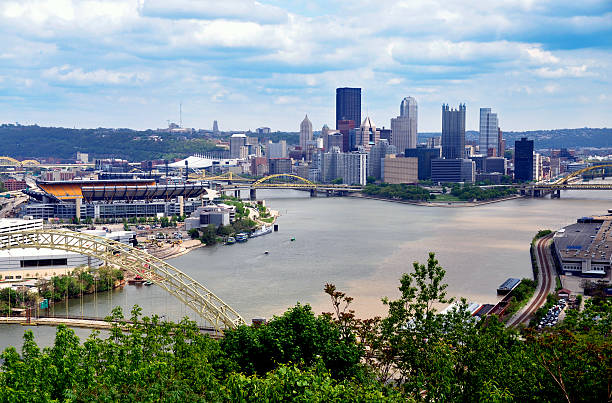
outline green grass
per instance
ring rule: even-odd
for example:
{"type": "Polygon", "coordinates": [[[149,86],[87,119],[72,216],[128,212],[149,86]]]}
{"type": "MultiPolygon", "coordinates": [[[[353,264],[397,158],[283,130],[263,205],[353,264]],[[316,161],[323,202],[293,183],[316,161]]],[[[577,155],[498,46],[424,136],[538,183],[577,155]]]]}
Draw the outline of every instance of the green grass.
{"type": "Polygon", "coordinates": [[[435,199],[430,200],[433,202],[438,202],[457,201],[461,201],[459,198],[450,194],[436,194],[436,195],[435,199]]]}
{"type": "Polygon", "coordinates": [[[260,218],[261,221],[268,223],[273,223],[274,221],[274,217],[268,217],[266,218],[260,218]]]}

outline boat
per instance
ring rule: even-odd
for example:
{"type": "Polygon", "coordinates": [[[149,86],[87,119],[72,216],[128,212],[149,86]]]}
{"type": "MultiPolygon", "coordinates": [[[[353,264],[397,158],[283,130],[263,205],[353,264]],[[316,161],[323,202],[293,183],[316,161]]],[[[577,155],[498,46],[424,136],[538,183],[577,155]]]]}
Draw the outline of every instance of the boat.
{"type": "Polygon", "coordinates": [[[265,226],[265,225],[261,228],[259,229],[254,232],[250,235],[250,238],[252,238],[268,234],[273,232],[273,227],[271,226],[265,226]]]}
{"type": "Polygon", "coordinates": [[[498,287],[497,292],[498,295],[505,295],[509,293],[515,288],[518,286],[521,281],[520,279],[514,278],[508,278],[503,284],[498,287]]]}
{"type": "Polygon", "coordinates": [[[153,285],[153,282],[149,280],[149,281],[144,282],[144,284],[145,286],[149,286],[153,285]]]}
{"type": "Polygon", "coordinates": [[[290,240],[291,242],[295,241],[295,237],[291,237],[290,240]]]}
{"type": "Polygon", "coordinates": [[[225,243],[227,245],[232,245],[236,243],[236,239],[233,237],[228,237],[225,243]]]}
{"type": "Polygon", "coordinates": [[[237,242],[247,242],[248,240],[248,234],[246,233],[240,233],[236,234],[235,238],[237,242]]]}
{"type": "Polygon", "coordinates": [[[142,285],[146,280],[140,276],[136,276],[133,278],[128,280],[128,284],[133,285],[142,285]]]}
{"type": "Polygon", "coordinates": [[[265,252],[264,250],[264,254],[268,255],[269,253],[270,252],[266,250],[265,252]]]}

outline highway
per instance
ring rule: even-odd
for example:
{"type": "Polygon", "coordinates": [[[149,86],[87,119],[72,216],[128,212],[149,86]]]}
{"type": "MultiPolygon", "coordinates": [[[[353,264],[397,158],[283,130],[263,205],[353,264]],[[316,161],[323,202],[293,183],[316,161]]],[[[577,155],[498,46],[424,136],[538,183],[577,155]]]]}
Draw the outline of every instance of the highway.
{"type": "Polygon", "coordinates": [[[538,267],[540,277],[533,297],[530,300],[525,307],[520,310],[508,321],[507,326],[512,327],[517,326],[522,323],[527,322],[540,307],[545,304],[546,300],[548,294],[554,291],[556,283],[554,277],[556,275],[554,263],[550,250],[550,244],[553,236],[552,234],[537,240],[535,251],[538,267]]]}
{"type": "Polygon", "coordinates": [[[10,217],[14,211],[22,204],[28,200],[28,196],[25,195],[19,191],[18,193],[12,192],[8,193],[14,193],[19,195],[13,195],[13,197],[9,199],[0,199],[0,218],[10,217]]]}

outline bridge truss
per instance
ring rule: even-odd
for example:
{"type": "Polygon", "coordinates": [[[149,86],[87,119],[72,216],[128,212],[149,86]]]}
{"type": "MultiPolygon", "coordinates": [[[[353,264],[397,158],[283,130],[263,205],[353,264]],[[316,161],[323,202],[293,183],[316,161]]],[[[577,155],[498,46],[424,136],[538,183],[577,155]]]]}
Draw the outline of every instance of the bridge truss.
{"type": "Polygon", "coordinates": [[[596,165],[584,168],[576,171],[564,177],[557,180],[553,185],[563,185],[568,184],[570,179],[581,176],[583,174],[590,171],[601,170],[601,169],[612,168],[612,164],[603,164],[601,165],[596,165]]]}
{"type": "Polygon", "coordinates": [[[0,166],[11,166],[15,167],[20,166],[37,166],[41,164],[36,160],[31,160],[33,159],[28,160],[20,161],[8,156],[0,156],[0,166]]]}
{"type": "Polygon", "coordinates": [[[243,318],[234,310],[213,293],[197,281],[164,261],[131,246],[101,237],[65,230],[34,230],[4,233],[0,235],[0,249],[31,248],[39,249],[46,248],[78,253],[92,257],[130,272],[154,283],[175,297],[195,312],[219,332],[229,328],[234,328],[245,323],[243,318]]]}

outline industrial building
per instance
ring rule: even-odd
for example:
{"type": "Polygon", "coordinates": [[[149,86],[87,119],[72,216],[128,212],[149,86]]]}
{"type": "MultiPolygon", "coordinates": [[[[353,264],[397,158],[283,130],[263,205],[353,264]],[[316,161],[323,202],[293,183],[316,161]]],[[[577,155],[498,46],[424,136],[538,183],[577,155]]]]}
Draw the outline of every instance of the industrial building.
{"type": "Polygon", "coordinates": [[[192,213],[191,217],[185,219],[185,230],[188,231],[192,229],[199,229],[212,224],[216,227],[229,225],[234,220],[235,214],[235,206],[219,205],[211,205],[209,206],[198,207],[196,211],[192,213]]]}
{"type": "Polygon", "coordinates": [[[610,276],[610,269],[612,261],[612,215],[596,217],[585,217],[578,219],[576,223],[565,227],[557,231],[553,238],[554,252],[562,274],[589,277],[601,277],[610,276]]]}
{"type": "MultiPolygon", "coordinates": [[[[0,280],[7,281],[18,281],[29,278],[41,278],[68,274],[78,266],[87,266],[92,267],[99,266],[102,262],[91,257],[72,252],[43,248],[37,249],[29,248],[0,249],[0,280]]],[[[1,235],[9,232],[43,230],[43,219],[0,219],[0,244],[4,244],[8,241],[1,235]]],[[[110,233],[103,231],[83,231],[92,235],[100,236],[124,243],[129,243],[135,234],[130,231],[122,231],[110,233]]]]}

